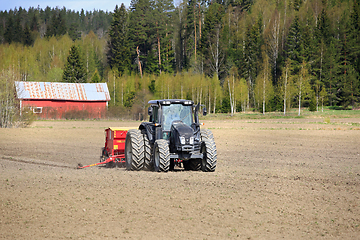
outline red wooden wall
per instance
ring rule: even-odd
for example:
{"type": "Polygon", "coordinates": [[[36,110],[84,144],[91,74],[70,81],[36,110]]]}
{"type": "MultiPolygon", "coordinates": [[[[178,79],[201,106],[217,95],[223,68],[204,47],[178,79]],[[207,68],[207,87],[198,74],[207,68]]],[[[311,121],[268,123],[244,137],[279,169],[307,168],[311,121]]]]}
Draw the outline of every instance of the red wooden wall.
{"type": "Polygon", "coordinates": [[[106,107],[106,101],[77,101],[55,100],[22,100],[21,104],[23,109],[27,107],[31,107],[38,117],[44,119],[59,119],[71,116],[71,115],[76,116],[83,116],[89,118],[101,118],[105,117],[106,107]]]}

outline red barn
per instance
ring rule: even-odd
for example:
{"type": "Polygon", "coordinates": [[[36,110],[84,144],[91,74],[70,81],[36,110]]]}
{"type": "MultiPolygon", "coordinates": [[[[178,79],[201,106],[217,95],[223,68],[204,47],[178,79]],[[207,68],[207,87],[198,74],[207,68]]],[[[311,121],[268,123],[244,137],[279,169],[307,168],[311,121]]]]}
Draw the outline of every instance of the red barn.
{"type": "Polygon", "coordinates": [[[20,101],[20,109],[29,108],[41,118],[46,119],[57,119],[78,116],[89,118],[101,118],[105,116],[105,112],[110,98],[108,88],[106,83],[70,83],[48,82],[27,82],[15,81],[17,96],[20,101]]]}

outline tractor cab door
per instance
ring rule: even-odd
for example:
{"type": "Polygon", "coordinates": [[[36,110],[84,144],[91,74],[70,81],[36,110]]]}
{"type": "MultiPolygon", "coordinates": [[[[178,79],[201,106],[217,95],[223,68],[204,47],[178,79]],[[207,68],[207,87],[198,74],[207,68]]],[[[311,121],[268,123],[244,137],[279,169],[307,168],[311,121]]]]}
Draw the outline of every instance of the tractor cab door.
{"type": "Polygon", "coordinates": [[[158,123],[159,123],[159,116],[158,114],[159,110],[158,106],[152,106],[152,117],[151,122],[155,124],[158,123]]]}

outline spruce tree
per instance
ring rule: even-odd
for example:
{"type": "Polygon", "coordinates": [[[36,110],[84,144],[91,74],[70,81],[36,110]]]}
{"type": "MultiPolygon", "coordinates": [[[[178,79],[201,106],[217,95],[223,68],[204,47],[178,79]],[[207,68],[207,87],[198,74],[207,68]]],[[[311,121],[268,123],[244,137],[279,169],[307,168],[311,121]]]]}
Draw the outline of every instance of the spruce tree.
{"type": "Polygon", "coordinates": [[[34,14],[32,20],[31,19],[30,30],[33,31],[39,31],[39,27],[38,20],[36,14],[34,14]]]}
{"type": "Polygon", "coordinates": [[[347,35],[348,39],[347,39],[349,47],[350,52],[349,53],[349,59],[353,65],[354,69],[357,73],[360,73],[360,1],[358,0],[353,2],[353,5],[347,29],[347,35]]]}
{"type": "Polygon", "coordinates": [[[32,38],[30,30],[28,24],[26,23],[24,30],[23,40],[23,44],[28,45],[26,46],[31,46],[33,43],[33,38],[32,38]]]}
{"type": "Polygon", "coordinates": [[[171,0],[165,0],[161,1],[155,1],[154,4],[153,18],[152,20],[154,28],[154,34],[156,49],[156,55],[155,53],[156,59],[154,65],[157,64],[158,66],[155,72],[159,72],[160,73],[164,71],[167,72],[172,72],[173,68],[174,53],[171,42],[174,32],[172,25],[174,8],[173,1],[171,0]]]}
{"type": "Polygon", "coordinates": [[[125,7],[123,3],[120,8],[116,5],[113,16],[113,20],[109,32],[109,40],[107,44],[108,45],[107,60],[108,63],[112,69],[117,69],[121,74],[125,69],[129,69],[131,61],[130,58],[128,39],[128,16],[125,7]]]}
{"type": "Polygon", "coordinates": [[[6,29],[4,34],[4,38],[5,42],[9,43],[10,44],[14,39],[14,25],[13,18],[10,14],[6,23],[6,29]]]}
{"type": "MultiPolygon", "coordinates": [[[[150,50],[154,48],[153,44],[155,43],[155,36],[153,16],[153,3],[149,0],[132,0],[130,5],[129,22],[129,50],[131,55],[131,59],[135,60],[133,66],[133,70],[137,69],[140,74],[146,69],[147,61],[147,56],[150,50]]],[[[148,58],[154,60],[157,58],[148,58]]]]}
{"type": "Polygon", "coordinates": [[[63,18],[61,13],[59,12],[58,14],[55,10],[48,25],[47,23],[46,37],[56,36],[60,36],[66,34],[67,30],[66,24],[64,19],[63,18]]]}
{"type": "Polygon", "coordinates": [[[76,23],[72,23],[69,29],[68,33],[72,40],[74,41],[81,38],[81,34],[78,30],[78,24],[76,23]]]}
{"type": "Polygon", "coordinates": [[[289,31],[286,44],[286,52],[285,50],[286,57],[290,59],[292,63],[291,63],[293,68],[292,70],[293,74],[297,74],[300,68],[303,59],[302,48],[303,48],[302,41],[302,33],[298,16],[296,16],[291,25],[289,31]]]}
{"type": "Polygon", "coordinates": [[[15,42],[22,43],[23,39],[23,35],[24,35],[22,27],[21,22],[20,16],[17,16],[16,19],[14,27],[14,32],[13,41],[15,42]]]}
{"type": "Polygon", "coordinates": [[[82,60],[80,56],[80,52],[77,46],[73,45],[70,50],[69,55],[67,58],[67,61],[64,68],[63,77],[63,82],[74,83],[82,83],[86,82],[86,69],[83,64],[82,60]]]}

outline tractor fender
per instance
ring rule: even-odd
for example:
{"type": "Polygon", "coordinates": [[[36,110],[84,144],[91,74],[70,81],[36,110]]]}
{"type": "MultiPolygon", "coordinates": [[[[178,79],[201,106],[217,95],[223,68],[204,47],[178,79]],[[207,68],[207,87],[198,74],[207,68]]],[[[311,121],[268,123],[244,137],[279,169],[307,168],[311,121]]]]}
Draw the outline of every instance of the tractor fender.
{"type": "Polygon", "coordinates": [[[153,123],[149,122],[142,122],[139,127],[139,130],[147,135],[148,138],[151,143],[154,143],[154,139],[155,131],[154,132],[155,127],[153,123]]]}

